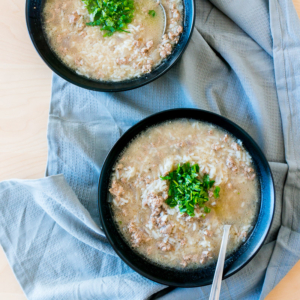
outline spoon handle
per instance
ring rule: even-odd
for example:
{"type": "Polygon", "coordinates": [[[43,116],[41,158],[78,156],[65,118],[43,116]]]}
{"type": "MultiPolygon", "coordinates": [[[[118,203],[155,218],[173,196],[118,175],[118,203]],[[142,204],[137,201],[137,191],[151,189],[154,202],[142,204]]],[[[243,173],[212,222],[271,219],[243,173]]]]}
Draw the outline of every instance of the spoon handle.
{"type": "Polygon", "coordinates": [[[219,298],[221,288],[221,284],[223,275],[224,264],[225,260],[226,251],[228,239],[231,225],[224,225],[224,229],[221,246],[215,272],[212,286],[210,295],[209,300],[218,300],[219,298]]]}

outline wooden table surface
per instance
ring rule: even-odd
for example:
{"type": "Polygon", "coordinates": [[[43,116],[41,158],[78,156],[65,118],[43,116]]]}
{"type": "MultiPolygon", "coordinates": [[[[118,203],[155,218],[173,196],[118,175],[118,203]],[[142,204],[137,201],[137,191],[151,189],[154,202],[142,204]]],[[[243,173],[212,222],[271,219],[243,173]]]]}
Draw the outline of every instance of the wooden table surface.
{"type": "MultiPolygon", "coordinates": [[[[0,181],[13,178],[28,179],[43,178],[47,156],[47,146],[46,135],[51,86],[51,71],[43,62],[35,51],[28,36],[24,17],[25,0],[0,0],[0,7],[0,125],[0,181]]],[[[0,300],[22,300],[26,298],[9,265],[3,251],[0,246],[0,300]]],[[[268,300],[293,300],[300,299],[300,261],[267,297],[268,300]]],[[[300,0],[293,0],[296,9],[300,17],[300,0]]]]}

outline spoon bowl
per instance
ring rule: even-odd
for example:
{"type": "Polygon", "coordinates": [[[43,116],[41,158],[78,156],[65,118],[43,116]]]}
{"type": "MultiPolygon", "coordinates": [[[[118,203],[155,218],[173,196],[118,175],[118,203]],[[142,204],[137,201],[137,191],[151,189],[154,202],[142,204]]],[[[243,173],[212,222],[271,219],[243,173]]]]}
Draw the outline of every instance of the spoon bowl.
{"type": "Polygon", "coordinates": [[[163,35],[164,35],[166,30],[167,24],[167,15],[164,7],[160,2],[159,4],[163,12],[164,16],[164,24],[163,35]]]}

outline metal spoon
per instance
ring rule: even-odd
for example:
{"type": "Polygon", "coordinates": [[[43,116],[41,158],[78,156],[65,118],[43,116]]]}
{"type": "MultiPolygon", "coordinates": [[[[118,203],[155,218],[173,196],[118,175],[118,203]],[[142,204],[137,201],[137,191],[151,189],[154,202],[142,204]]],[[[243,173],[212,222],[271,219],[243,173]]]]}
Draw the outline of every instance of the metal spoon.
{"type": "Polygon", "coordinates": [[[223,274],[224,265],[226,252],[227,244],[231,225],[224,225],[224,229],[223,234],[220,251],[219,254],[216,268],[213,281],[210,295],[209,300],[218,300],[220,295],[221,286],[223,274]]]}
{"type": "Polygon", "coordinates": [[[163,12],[164,16],[164,26],[163,35],[164,35],[166,30],[167,24],[167,15],[164,7],[159,1],[159,4],[163,12]]]}

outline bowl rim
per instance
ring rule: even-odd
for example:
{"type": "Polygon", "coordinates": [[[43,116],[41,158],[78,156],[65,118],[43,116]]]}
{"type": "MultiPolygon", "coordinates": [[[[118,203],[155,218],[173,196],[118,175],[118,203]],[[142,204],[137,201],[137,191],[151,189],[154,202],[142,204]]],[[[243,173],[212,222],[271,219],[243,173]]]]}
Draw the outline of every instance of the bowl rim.
{"type": "MultiPolygon", "coordinates": [[[[190,0],[192,5],[191,6],[191,13],[192,17],[191,22],[190,29],[187,33],[188,37],[186,41],[181,50],[175,59],[169,64],[159,73],[155,76],[149,79],[148,80],[145,76],[145,80],[141,83],[136,84],[132,87],[116,88],[107,88],[95,87],[89,86],[71,79],[64,75],[51,64],[46,55],[44,55],[38,46],[35,40],[31,30],[29,9],[30,3],[35,0],[25,0],[25,14],[27,31],[30,38],[31,42],[34,47],[36,51],[47,66],[56,74],[65,80],[79,87],[94,91],[105,92],[119,92],[131,90],[141,87],[150,83],[159,78],[172,68],[175,64],[181,57],[185,51],[191,39],[195,25],[195,12],[196,0],[190,0]]],[[[80,78],[89,79],[82,76],[76,74],[80,78]]],[[[125,80],[115,83],[127,82],[125,80]]],[[[96,83],[98,81],[90,80],[96,83]]],[[[38,0],[36,1],[40,2],[43,0],[38,0]]],[[[48,45],[49,49],[51,47],[48,45]]]]}
{"type": "MultiPolygon", "coordinates": [[[[126,137],[130,133],[140,126],[141,123],[147,123],[148,120],[154,118],[159,115],[177,111],[197,111],[205,114],[206,113],[224,120],[237,129],[257,148],[255,150],[266,163],[266,168],[270,177],[270,201],[271,205],[270,207],[271,214],[269,218],[268,227],[264,232],[264,235],[260,238],[260,242],[252,253],[250,257],[233,270],[228,272],[224,270],[223,279],[227,279],[242,269],[253,259],[264,244],[272,226],[274,219],[276,204],[276,195],[273,175],[269,163],[261,149],[252,137],[243,129],[238,125],[227,118],[221,115],[206,110],[195,108],[175,108],[158,112],[142,119],[127,130],[115,143],[107,155],[103,163],[99,178],[98,191],[98,209],[101,228],[104,232],[106,237],[116,253],[125,263],[135,271],[145,277],[157,283],[172,287],[176,287],[187,288],[204,286],[212,284],[208,283],[199,285],[193,285],[173,283],[167,280],[157,280],[155,277],[141,269],[136,265],[130,262],[117,247],[115,243],[108,232],[106,224],[103,220],[104,219],[101,208],[101,194],[103,186],[105,166],[107,162],[107,159],[113,154],[111,154],[126,137]]],[[[140,132],[141,132],[147,129],[146,125],[140,132]]],[[[164,122],[166,122],[169,120],[167,116],[164,122]]],[[[161,124],[163,122],[159,122],[156,124],[161,124]]],[[[222,126],[216,125],[218,126],[224,129],[222,126]]],[[[181,118],[186,119],[186,116],[181,118]]],[[[152,125],[147,128],[153,127],[152,125]]],[[[215,124],[212,121],[211,124],[215,124]]],[[[255,228],[257,220],[254,227],[255,228]]]]}

